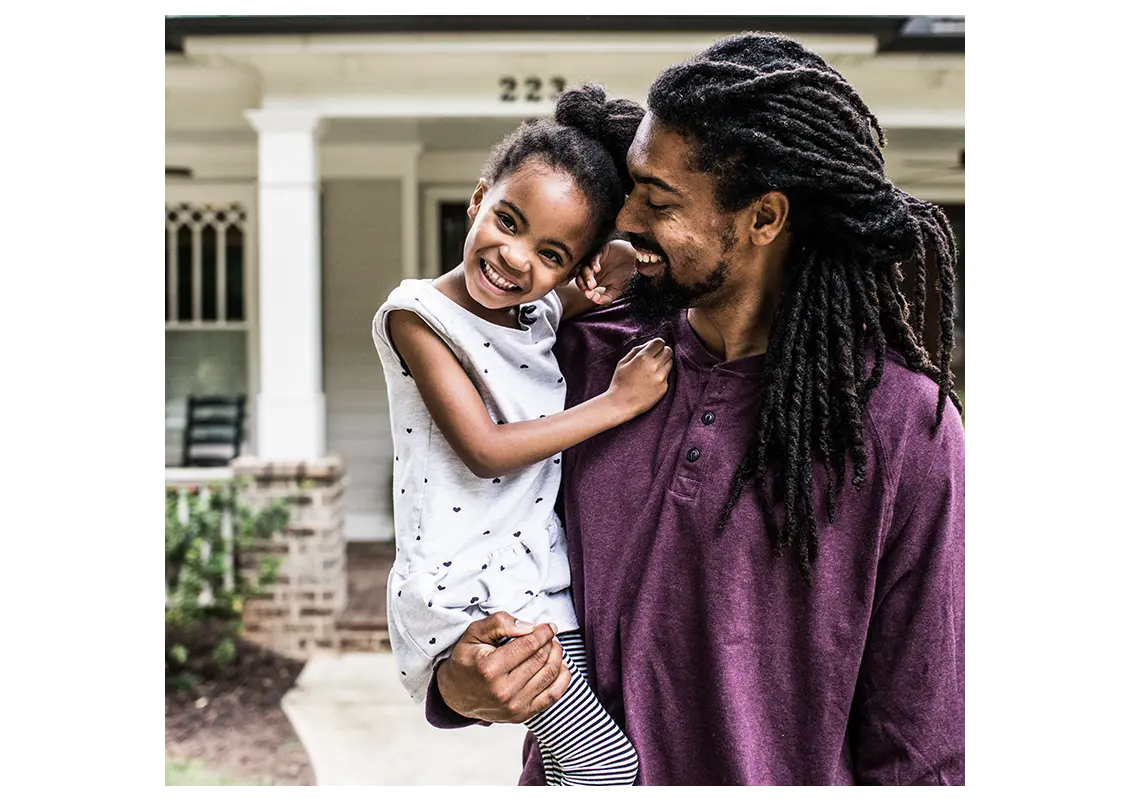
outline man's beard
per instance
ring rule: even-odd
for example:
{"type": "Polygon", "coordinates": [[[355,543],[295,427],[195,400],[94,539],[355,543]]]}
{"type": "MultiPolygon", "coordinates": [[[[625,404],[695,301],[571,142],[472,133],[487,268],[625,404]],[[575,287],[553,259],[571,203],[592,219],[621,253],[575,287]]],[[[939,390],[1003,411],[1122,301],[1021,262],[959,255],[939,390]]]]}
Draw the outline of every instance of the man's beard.
{"type": "Polygon", "coordinates": [[[637,272],[629,278],[624,288],[623,297],[627,301],[629,313],[641,327],[652,331],[674,317],[680,310],[693,307],[703,299],[721,288],[728,274],[729,264],[721,260],[705,279],[689,285],[680,284],[673,278],[669,262],[659,275],[647,276],[637,272]]]}

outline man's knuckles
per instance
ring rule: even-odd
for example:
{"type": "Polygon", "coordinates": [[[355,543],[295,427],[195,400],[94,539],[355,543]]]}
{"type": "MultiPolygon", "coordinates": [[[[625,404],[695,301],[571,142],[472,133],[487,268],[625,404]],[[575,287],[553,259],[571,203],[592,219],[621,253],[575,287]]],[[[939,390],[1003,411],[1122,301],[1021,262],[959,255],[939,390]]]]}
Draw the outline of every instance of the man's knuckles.
{"type": "Polygon", "coordinates": [[[478,676],[480,679],[488,683],[492,683],[496,681],[500,675],[500,671],[494,666],[481,664],[477,668],[478,676]]]}
{"type": "Polygon", "coordinates": [[[503,704],[503,706],[509,718],[516,720],[523,720],[533,715],[529,713],[530,709],[528,704],[516,697],[503,704]]]}
{"type": "Polygon", "coordinates": [[[550,656],[550,648],[543,646],[531,653],[527,659],[528,662],[532,662],[532,666],[538,671],[549,662],[550,656]]]}
{"type": "Polygon", "coordinates": [[[515,640],[520,644],[520,649],[524,658],[530,658],[535,653],[541,649],[549,642],[553,640],[552,630],[546,626],[541,626],[532,633],[515,640]]]}
{"type": "Polygon", "coordinates": [[[489,697],[493,704],[509,711],[509,705],[514,701],[508,688],[500,684],[492,684],[489,689],[488,693],[489,697]]]}

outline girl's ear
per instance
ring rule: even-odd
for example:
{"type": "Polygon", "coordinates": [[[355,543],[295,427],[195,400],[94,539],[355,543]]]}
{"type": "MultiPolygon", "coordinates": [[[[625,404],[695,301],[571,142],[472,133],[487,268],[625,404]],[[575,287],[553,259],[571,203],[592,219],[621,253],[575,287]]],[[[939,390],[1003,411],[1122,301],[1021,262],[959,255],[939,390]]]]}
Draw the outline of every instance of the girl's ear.
{"type": "Polygon", "coordinates": [[[474,220],[477,215],[484,197],[489,188],[487,181],[483,178],[480,178],[472,196],[467,211],[468,215],[470,219],[474,220]]]}

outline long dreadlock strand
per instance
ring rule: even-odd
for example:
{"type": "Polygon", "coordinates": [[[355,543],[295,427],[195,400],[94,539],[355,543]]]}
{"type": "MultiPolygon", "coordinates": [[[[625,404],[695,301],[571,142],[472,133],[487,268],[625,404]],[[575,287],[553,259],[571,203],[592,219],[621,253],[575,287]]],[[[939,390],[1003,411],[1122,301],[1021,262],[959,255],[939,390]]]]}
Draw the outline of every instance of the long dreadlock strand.
{"type": "Polygon", "coordinates": [[[836,497],[844,476],[832,467],[832,447],[829,431],[830,427],[829,370],[828,319],[829,309],[827,300],[828,286],[828,264],[818,264],[818,288],[815,294],[816,305],[814,312],[817,322],[814,328],[815,354],[813,386],[815,391],[817,439],[817,452],[826,467],[828,521],[834,521],[836,510],[836,497]]]}
{"type": "Polygon", "coordinates": [[[878,120],[843,76],[812,51],[786,37],[745,34],[723,39],[694,58],[666,70],[653,85],[647,104],[659,123],[687,137],[693,144],[699,168],[713,177],[718,210],[734,214],[771,190],[788,196],[790,247],[785,257],[781,294],[771,325],[763,375],[750,444],[733,477],[717,530],[723,532],[744,489],[751,487],[775,551],[795,550],[804,581],[811,582],[818,541],[814,480],[816,460],[824,464],[827,516],[834,520],[850,460],[854,488],[867,481],[866,409],[883,376],[887,351],[900,354],[909,367],[939,384],[935,427],[941,423],[947,398],[960,409],[950,368],[954,343],[956,247],[951,227],[939,208],[905,194],[886,179],[882,150],[887,140],[878,120]],[[926,342],[927,299],[932,288],[940,295],[937,353],[926,342]],[[940,275],[935,287],[927,285],[931,261],[940,275]],[[909,299],[901,288],[904,272],[912,281],[909,299]]]}

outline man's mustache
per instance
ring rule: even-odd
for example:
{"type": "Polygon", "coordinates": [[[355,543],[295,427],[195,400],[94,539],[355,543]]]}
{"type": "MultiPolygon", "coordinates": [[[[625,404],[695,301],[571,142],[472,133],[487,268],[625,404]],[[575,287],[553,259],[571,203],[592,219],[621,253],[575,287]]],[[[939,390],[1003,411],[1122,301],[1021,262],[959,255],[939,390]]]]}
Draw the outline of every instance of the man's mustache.
{"type": "Polygon", "coordinates": [[[628,232],[627,237],[629,242],[635,249],[642,249],[660,256],[665,260],[668,260],[665,253],[657,243],[642,236],[628,232]]]}

